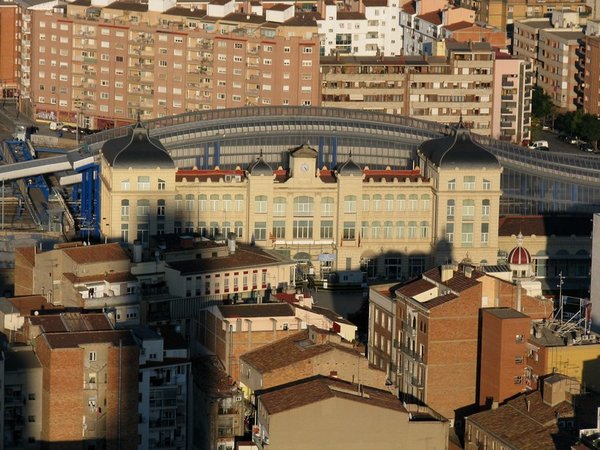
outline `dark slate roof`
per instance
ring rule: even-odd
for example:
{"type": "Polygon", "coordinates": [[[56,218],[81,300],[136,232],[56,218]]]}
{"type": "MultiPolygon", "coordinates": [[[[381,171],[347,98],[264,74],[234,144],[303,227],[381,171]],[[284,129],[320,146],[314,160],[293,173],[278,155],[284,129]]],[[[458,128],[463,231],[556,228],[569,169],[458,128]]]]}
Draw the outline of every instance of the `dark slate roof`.
{"type": "Polygon", "coordinates": [[[112,139],[107,141],[103,144],[101,152],[111,166],[121,168],[127,168],[131,167],[142,168],[174,168],[175,165],[173,160],[159,140],[150,137],[146,128],[138,121],[128,136],[112,139]]]}
{"type": "Polygon", "coordinates": [[[592,219],[591,215],[574,216],[557,216],[549,215],[547,216],[513,216],[501,217],[499,220],[499,236],[508,236],[517,235],[521,233],[525,236],[529,236],[533,235],[540,236],[569,236],[573,235],[578,236],[590,236],[592,232],[592,219]]]}
{"type": "Polygon", "coordinates": [[[361,175],[362,177],[363,172],[362,168],[356,163],[352,159],[351,154],[344,163],[340,163],[336,169],[339,175],[361,175]]]}
{"type": "Polygon", "coordinates": [[[495,167],[499,167],[499,162],[495,156],[484,148],[472,140],[470,132],[460,122],[450,136],[429,140],[422,143],[419,148],[419,152],[438,167],[451,168],[459,167],[464,168],[495,167]]]}
{"type": "Polygon", "coordinates": [[[313,148],[307,143],[304,144],[290,150],[290,154],[295,157],[307,157],[316,158],[318,154],[317,150],[313,148]]]}
{"type": "Polygon", "coordinates": [[[224,318],[236,318],[259,317],[290,317],[295,315],[293,307],[286,303],[264,303],[260,304],[247,304],[225,305],[219,305],[218,308],[224,318]]]}
{"type": "Polygon", "coordinates": [[[248,172],[252,175],[273,175],[273,170],[271,166],[265,161],[261,154],[248,168],[248,172]]]}

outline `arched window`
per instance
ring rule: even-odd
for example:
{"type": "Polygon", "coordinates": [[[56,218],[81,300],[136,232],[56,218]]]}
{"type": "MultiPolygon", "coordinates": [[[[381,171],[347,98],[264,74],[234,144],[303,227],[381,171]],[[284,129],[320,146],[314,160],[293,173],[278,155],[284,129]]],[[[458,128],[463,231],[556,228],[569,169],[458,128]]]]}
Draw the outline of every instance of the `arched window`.
{"type": "Polygon", "coordinates": [[[378,194],[374,195],[373,196],[373,210],[376,211],[381,211],[382,205],[382,196],[378,194]]]}
{"type": "Polygon", "coordinates": [[[356,196],[350,195],[344,197],[344,212],[347,213],[355,213],[356,211],[356,196]]]}
{"type": "Polygon", "coordinates": [[[394,196],[391,194],[386,194],[385,197],[385,210],[388,211],[393,211],[394,209],[394,196]]]}
{"type": "Polygon", "coordinates": [[[227,212],[232,211],[232,196],[228,194],[225,195],[224,194],[222,199],[223,205],[223,211],[227,212]]]}
{"type": "Polygon", "coordinates": [[[137,214],[138,220],[143,219],[147,220],[150,210],[150,201],[146,199],[139,199],[141,200],[137,200],[137,214]]]}
{"type": "Polygon", "coordinates": [[[409,197],[409,210],[412,211],[416,211],[418,206],[418,196],[415,194],[411,194],[409,197]]]}
{"type": "Polygon", "coordinates": [[[397,203],[397,210],[400,211],[404,211],[406,207],[405,205],[406,199],[405,195],[403,194],[399,195],[398,195],[396,199],[397,203]]]}
{"type": "Polygon", "coordinates": [[[399,221],[397,222],[396,223],[396,237],[399,239],[404,239],[405,235],[405,233],[404,228],[405,230],[405,225],[404,221],[399,221]]]}
{"type": "Polygon", "coordinates": [[[429,223],[426,221],[422,221],[420,224],[420,237],[423,239],[425,239],[429,237],[429,223]]]}
{"type": "Polygon", "coordinates": [[[392,239],[393,237],[393,222],[391,221],[385,221],[384,224],[383,230],[384,238],[387,239],[392,239]]]}
{"type": "Polygon", "coordinates": [[[286,198],[284,197],[275,197],[274,200],[273,204],[274,212],[273,210],[273,215],[278,217],[282,217],[286,215],[286,198]]]}
{"type": "Polygon", "coordinates": [[[363,194],[362,197],[362,211],[365,212],[369,211],[370,209],[370,196],[366,194],[363,194]]]}
{"type": "Polygon", "coordinates": [[[372,232],[371,235],[373,239],[378,239],[382,236],[380,236],[381,230],[381,223],[378,221],[376,221],[372,223],[371,232],[372,232]]]}
{"type": "Polygon", "coordinates": [[[203,194],[198,195],[199,211],[206,212],[204,211],[208,211],[208,206],[207,195],[203,194]]]}
{"type": "Polygon", "coordinates": [[[235,204],[234,206],[236,211],[240,212],[245,210],[245,203],[243,194],[236,194],[234,200],[235,204]]]}
{"type": "Polygon", "coordinates": [[[129,209],[130,203],[128,199],[125,199],[121,201],[121,220],[124,221],[129,219],[129,209]]]}
{"type": "Polygon", "coordinates": [[[176,211],[180,211],[182,208],[182,203],[183,199],[182,195],[178,194],[175,197],[175,205],[176,211]]]}
{"type": "Polygon", "coordinates": [[[213,212],[219,211],[219,195],[215,194],[211,194],[210,197],[210,210],[213,212]]]}
{"type": "Polygon", "coordinates": [[[255,197],[255,213],[259,213],[263,214],[267,212],[267,196],[261,195],[255,197]]]}
{"type": "Polygon", "coordinates": [[[194,196],[193,194],[190,194],[186,195],[185,207],[187,211],[193,211],[194,207],[194,196]]]}
{"type": "Polygon", "coordinates": [[[427,194],[423,194],[425,195],[421,195],[421,202],[422,210],[425,211],[429,211],[431,203],[430,198],[431,197],[427,194]]]}
{"type": "Polygon", "coordinates": [[[332,217],[334,214],[334,201],[333,197],[323,197],[321,201],[321,215],[324,217],[332,217]]]}
{"type": "Polygon", "coordinates": [[[312,216],[314,208],[314,198],[307,196],[299,196],[294,198],[293,202],[294,204],[294,216],[312,216]]]}

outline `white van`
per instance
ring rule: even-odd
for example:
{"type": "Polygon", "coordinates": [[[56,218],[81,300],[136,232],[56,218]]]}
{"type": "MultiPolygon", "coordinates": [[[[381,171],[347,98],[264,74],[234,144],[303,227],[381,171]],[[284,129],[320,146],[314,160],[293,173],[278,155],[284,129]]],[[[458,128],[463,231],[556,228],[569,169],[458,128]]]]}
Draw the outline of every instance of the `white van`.
{"type": "Polygon", "coordinates": [[[50,130],[55,131],[61,130],[63,126],[64,126],[62,122],[56,122],[52,121],[49,125],[50,130]]]}
{"type": "Polygon", "coordinates": [[[549,147],[548,141],[542,140],[538,140],[540,141],[535,141],[531,143],[528,147],[530,149],[538,149],[542,148],[546,150],[550,148],[549,147]]]}

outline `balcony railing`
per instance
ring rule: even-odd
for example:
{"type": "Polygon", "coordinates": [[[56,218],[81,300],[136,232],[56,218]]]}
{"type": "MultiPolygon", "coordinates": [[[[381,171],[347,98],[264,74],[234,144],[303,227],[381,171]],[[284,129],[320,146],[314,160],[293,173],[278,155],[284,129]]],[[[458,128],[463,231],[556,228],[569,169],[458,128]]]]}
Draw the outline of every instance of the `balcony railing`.
{"type": "Polygon", "coordinates": [[[408,357],[418,362],[423,362],[423,357],[405,345],[404,346],[401,342],[400,347],[400,349],[403,354],[408,357]]]}

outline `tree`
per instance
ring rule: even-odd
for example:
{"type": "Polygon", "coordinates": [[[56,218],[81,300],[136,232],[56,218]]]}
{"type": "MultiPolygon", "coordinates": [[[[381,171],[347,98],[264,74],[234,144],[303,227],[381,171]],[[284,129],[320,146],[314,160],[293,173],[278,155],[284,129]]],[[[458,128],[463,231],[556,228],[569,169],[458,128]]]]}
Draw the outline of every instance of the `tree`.
{"type": "Polygon", "coordinates": [[[551,97],[547,94],[539,87],[535,87],[532,93],[532,115],[537,118],[544,119],[553,113],[555,108],[551,97]]]}
{"type": "Polygon", "coordinates": [[[579,123],[578,135],[586,141],[594,146],[594,150],[597,150],[598,141],[600,138],[600,122],[595,115],[589,114],[583,114],[579,123]]]}

